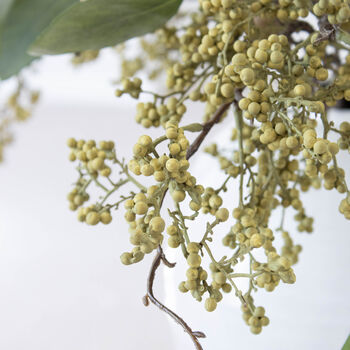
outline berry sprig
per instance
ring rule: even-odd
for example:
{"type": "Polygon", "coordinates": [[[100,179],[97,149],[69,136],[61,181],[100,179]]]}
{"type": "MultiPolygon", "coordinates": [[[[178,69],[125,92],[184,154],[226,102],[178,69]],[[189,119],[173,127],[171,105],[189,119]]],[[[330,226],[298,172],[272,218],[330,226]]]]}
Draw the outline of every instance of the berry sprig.
{"type": "Polygon", "coordinates": [[[278,0],[241,1],[229,0],[200,0],[198,12],[185,16],[188,20],[185,25],[169,25],[155,33],[156,41],[149,43],[142,38],[142,46],[167,68],[165,82],[168,93],[162,94],[146,90],[141,79],[132,75],[142,68],[144,62],[123,62],[124,75],[115,94],[119,97],[127,94],[136,99],[151,95],[151,100],[137,103],[135,121],[146,128],[160,128],[158,139],[142,134],[133,146],[133,157],[126,165],[116,157],[114,144],[104,141],[98,148],[94,141],[85,142],[70,140],[71,160],[79,160],[79,179],[69,198],[73,210],[89,200],[88,187],[93,183],[106,193],[97,203],[79,210],[78,218],[91,224],[110,223],[113,208],[124,202],[125,218],[129,225],[131,250],[122,254],[121,261],[127,265],[140,262],[146,254],[156,253],[151,267],[145,304],[149,300],[173,317],[191,337],[197,349],[201,349],[198,339],[204,334],[193,332],[182,319],[159,302],[153,295],[153,280],[160,263],[175,267],[166,260],[162,247],[167,244],[171,249],[180,249],[188,266],[178,290],[189,294],[210,312],[215,310],[225,294],[234,294],[242,304],[243,318],[255,335],[270,323],[262,306],[255,306],[252,294],[262,288],[271,293],[282,283],[293,284],[297,280],[292,266],[298,262],[301,246],[295,244],[284,226],[286,211],[293,212],[297,231],[313,232],[313,219],[306,214],[300,193],[314,189],[335,190],[343,196],[338,211],[350,220],[350,194],[344,170],[339,165],[338,156],[341,151],[350,150],[350,125],[347,121],[331,120],[328,110],[342,100],[350,100],[350,55],[348,47],[335,39],[337,31],[346,31],[350,17],[348,2],[338,0],[302,1],[278,0]],[[226,180],[214,187],[207,186],[199,176],[194,176],[191,166],[192,159],[213,127],[222,122],[233,131],[228,150],[221,149],[220,143],[205,146],[205,152],[217,159],[226,180]],[[114,204],[108,202],[109,196],[129,181],[137,188],[114,204]],[[191,103],[204,105],[203,122],[189,112],[191,103]],[[201,214],[207,218],[206,226],[193,230],[189,227],[201,214]],[[278,210],[282,212],[281,224],[277,228],[270,226],[271,218],[278,210]],[[302,19],[310,15],[319,18],[320,28],[314,28],[302,19]],[[227,249],[227,254],[219,258],[215,248],[221,242],[227,249]],[[115,166],[119,166],[121,175],[117,183],[110,178],[115,166]],[[236,283],[238,278],[248,279],[247,290],[240,290],[236,283]],[[216,228],[227,224],[227,235],[218,238],[216,228]],[[246,259],[249,263],[249,271],[240,273],[240,263],[246,259]],[[164,208],[165,196],[171,198],[173,204],[164,208]],[[285,244],[280,248],[276,243],[279,235],[285,244]],[[190,142],[189,132],[198,134],[195,140],[190,142]],[[232,200],[227,200],[223,192],[230,192],[232,200]],[[102,184],[101,177],[113,187],[102,184]],[[330,25],[332,34],[324,34],[330,25]]]}

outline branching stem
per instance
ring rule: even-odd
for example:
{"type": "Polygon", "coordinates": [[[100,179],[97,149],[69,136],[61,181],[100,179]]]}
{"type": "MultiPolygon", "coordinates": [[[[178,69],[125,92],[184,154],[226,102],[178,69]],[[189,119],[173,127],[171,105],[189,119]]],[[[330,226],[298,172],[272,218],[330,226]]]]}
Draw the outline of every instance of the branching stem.
{"type": "Polygon", "coordinates": [[[171,317],[176,323],[178,323],[191,338],[197,350],[204,350],[199,342],[198,338],[206,338],[205,334],[199,331],[193,331],[187,323],[179,316],[174,312],[168,308],[157,299],[154,295],[153,288],[156,272],[159,267],[162,261],[167,267],[171,268],[175,267],[175,263],[172,263],[167,260],[161,247],[162,246],[158,246],[157,253],[152,263],[151,267],[147,281],[147,293],[143,300],[145,305],[147,306],[149,301],[151,302],[161,310],[171,317]]]}
{"type": "Polygon", "coordinates": [[[212,119],[203,125],[203,129],[196,139],[194,141],[190,146],[187,152],[187,159],[189,159],[195,154],[206,137],[214,125],[220,122],[224,114],[230,106],[232,102],[227,102],[219,107],[219,108],[213,116],[212,119]]]}

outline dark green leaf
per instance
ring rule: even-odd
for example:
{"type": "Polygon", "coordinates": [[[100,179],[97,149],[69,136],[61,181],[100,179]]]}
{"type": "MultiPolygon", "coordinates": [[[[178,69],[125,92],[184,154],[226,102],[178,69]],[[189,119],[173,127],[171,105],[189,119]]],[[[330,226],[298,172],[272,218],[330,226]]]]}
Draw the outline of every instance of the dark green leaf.
{"type": "MultiPolygon", "coordinates": [[[[0,5],[0,39],[1,37],[1,35],[4,21],[5,21],[7,15],[14,0],[1,0],[0,5]]],[[[1,40],[0,41],[0,49],[1,47],[1,40]]]]}
{"type": "Polygon", "coordinates": [[[3,22],[4,21],[11,6],[14,0],[1,0],[0,5],[0,26],[2,26],[3,22]]]}
{"type": "Polygon", "coordinates": [[[172,16],[176,13],[182,0],[88,0],[88,1],[75,4],[58,16],[45,31],[44,30],[31,47],[30,52],[37,55],[48,54],[58,54],[72,52],[77,52],[89,49],[98,49],[109,46],[113,46],[128,39],[153,31],[161,26],[172,16]]]}
{"type": "MultiPolygon", "coordinates": [[[[3,29],[1,39],[0,66],[0,78],[5,79],[19,72],[22,68],[30,63],[34,58],[30,56],[26,53],[29,47],[37,37],[50,23],[53,19],[65,9],[78,0],[15,0],[4,21],[3,29]]],[[[3,6],[3,0],[0,0],[1,6],[3,6]]],[[[5,4],[3,9],[7,8],[5,4]]],[[[7,2],[10,0],[4,0],[7,2]]]]}

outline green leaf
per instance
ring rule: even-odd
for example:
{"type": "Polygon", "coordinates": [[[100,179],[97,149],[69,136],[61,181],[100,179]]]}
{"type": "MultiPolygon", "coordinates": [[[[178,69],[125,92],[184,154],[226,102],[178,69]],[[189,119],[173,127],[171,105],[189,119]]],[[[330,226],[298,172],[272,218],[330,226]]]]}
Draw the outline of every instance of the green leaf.
{"type": "Polygon", "coordinates": [[[128,39],[154,31],[162,25],[172,16],[176,13],[182,0],[89,0],[73,5],[56,18],[46,30],[41,33],[41,34],[30,48],[29,52],[36,55],[49,54],[58,54],[72,52],[77,52],[89,49],[98,49],[109,46],[113,46],[128,39]]]}
{"type": "Polygon", "coordinates": [[[77,2],[77,0],[14,0],[12,7],[7,7],[9,0],[0,0],[1,5],[0,10],[2,10],[9,9],[4,23],[1,37],[0,68],[0,79],[6,79],[13,75],[18,73],[22,68],[30,63],[34,58],[30,56],[26,53],[29,47],[38,36],[50,23],[55,17],[72,4],[77,2]]]}
{"type": "Polygon", "coordinates": [[[1,27],[7,15],[14,0],[1,0],[0,5],[0,25],[1,27]]]}
{"type": "Polygon", "coordinates": [[[342,350],[350,350],[350,335],[349,335],[343,347],[342,346],[342,350]]]}
{"type": "Polygon", "coordinates": [[[182,127],[183,130],[193,132],[198,132],[203,130],[203,125],[198,123],[192,123],[194,124],[190,124],[186,126],[182,127]]]}

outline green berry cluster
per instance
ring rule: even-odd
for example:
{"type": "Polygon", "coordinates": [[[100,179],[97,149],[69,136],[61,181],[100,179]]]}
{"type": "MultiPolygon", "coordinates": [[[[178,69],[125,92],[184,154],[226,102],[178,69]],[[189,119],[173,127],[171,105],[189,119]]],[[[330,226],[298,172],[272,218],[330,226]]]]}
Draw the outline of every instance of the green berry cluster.
{"type": "Polygon", "coordinates": [[[22,79],[18,79],[18,82],[14,92],[8,97],[6,103],[0,111],[0,162],[4,161],[3,160],[3,155],[5,147],[12,142],[13,138],[11,130],[12,125],[17,122],[21,122],[25,121],[30,117],[35,106],[39,99],[39,92],[31,89],[22,79]]]}
{"type": "Polygon", "coordinates": [[[116,92],[116,96],[119,97],[126,93],[130,95],[130,96],[134,98],[138,98],[140,94],[141,90],[141,88],[142,80],[138,78],[131,79],[127,78],[124,78],[121,83],[122,83],[122,89],[117,89],[116,92]]]}
{"type": "Polygon", "coordinates": [[[109,177],[111,174],[111,168],[104,161],[113,159],[114,153],[114,141],[101,141],[97,148],[96,142],[93,140],[84,141],[86,140],[76,140],[73,138],[67,139],[67,144],[71,151],[69,156],[69,160],[73,162],[77,160],[81,162],[83,167],[86,168],[96,179],[98,176],[109,177]]]}
{"type": "MultiPolygon", "coordinates": [[[[262,329],[262,327],[269,325],[269,319],[265,314],[265,310],[264,308],[260,306],[255,308],[253,312],[246,306],[244,304],[241,308],[243,313],[243,319],[246,323],[246,324],[250,326],[250,330],[253,334],[257,334],[261,333],[262,329]]],[[[250,302],[253,303],[253,299],[254,298],[250,297],[250,302]]]]}
{"type": "Polygon", "coordinates": [[[130,242],[135,246],[131,253],[126,253],[122,254],[121,259],[122,263],[128,265],[142,260],[144,254],[149,254],[158,247],[158,245],[162,243],[163,239],[163,232],[165,228],[165,222],[161,217],[156,215],[154,211],[148,211],[147,198],[143,193],[138,193],[131,201],[131,199],[125,202],[125,207],[127,211],[125,214],[125,218],[129,223],[130,227],[129,231],[130,233],[130,242]],[[136,215],[140,215],[140,218],[136,219],[136,215]]]}
{"type": "Polygon", "coordinates": [[[74,188],[69,193],[67,197],[70,209],[77,212],[77,217],[79,221],[93,226],[101,223],[106,225],[111,223],[112,220],[111,209],[118,209],[120,204],[129,199],[135,193],[131,192],[127,197],[122,196],[120,201],[112,204],[107,204],[106,201],[112,194],[125,184],[129,182],[128,174],[126,165],[118,159],[116,155],[115,146],[113,141],[102,141],[98,144],[93,140],[78,140],[71,138],[67,140],[67,145],[70,149],[69,160],[72,162],[78,161],[79,165],[77,168],[79,174],[79,178],[75,183],[74,188]],[[87,206],[82,206],[91,199],[88,190],[92,183],[96,185],[106,194],[100,200],[87,206]],[[117,182],[113,182],[111,166],[107,164],[118,164],[126,175],[126,179],[121,179],[117,182]]]}
{"type": "Polygon", "coordinates": [[[342,24],[348,22],[350,18],[350,10],[349,5],[347,1],[337,0],[319,0],[313,7],[313,13],[319,17],[327,15],[327,19],[330,24],[342,24]]]}
{"type": "MultiPolygon", "coordinates": [[[[141,39],[144,56],[122,61],[121,87],[116,90],[117,97],[127,94],[138,100],[135,121],[147,129],[152,127],[160,129],[157,138],[141,135],[132,148],[133,155],[127,164],[117,158],[113,142],[103,142],[98,148],[94,141],[69,140],[70,159],[79,161],[79,179],[69,197],[73,210],[89,200],[87,189],[90,184],[96,184],[104,194],[95,204],[79,209],[78,219],[91,224],[110,222],[113,209],[124,203],[125,219],[129,224],[131,252],[122,253],[121,262],[127,265],[141,261],[145,254],[149,254],[167,244],[171,249],[180,249],[188,266],[178,290],[189,294],[210,312],[214,311],[226,293],[236,295],[242,304],[243,317],[253,334],[259,334],[269,323],[264,307],[255,307],[252,294],[260,289],[272,292],[282,283],[293,284],[297,280],[292,266],[298,262],[301,248],[285,229],[286,213],[293,213],[295,231],[312,233],[314,219],[307,215],[302,193],[315,189],[336,190],[342,197],[338,211],[350,220],[350,193],[344,169],[338,163],[339,153],[350,150],[350,122],[332,119],[328,111],[342,100],[350,101],[350,51],[343,41],[349,22],[349,5],[347,1],[335,0],[308,1],[304,0],[256,0],[243,2],[234,0],[199,0],[199,9],[192,14],[181,13],[179,24],[168,24],[148,38],[141,39]],[[223,180],[216,186],[205,185],[200,173],[195,176],[191,166],[192,159],[209,132],[219,122],[233,130],[225,150],[219,142],[205,146],[205,152],[217,160],[223,180]],[[146,56],[158,63],[166,76],[153,74],[163,79],[167,92],[163,94],[146,90],[147,82],[133,76],[138,70],[148,68],[146,56]],[[114,202],[110,198],[125,183],[129,183],[137,189],[114,202]],[[207,218],[206,226],[192,230],[191,225],[201,215],[207,218]],[[192,103],[202,107],[201,120],[190,112],[192,103]],[[249,286],[244,292],[235,283],[239,278],[247,279],[249,286]],[[319,19],[319,27],[314,27],[302,19],[311,16],[319,19]],[[121,179],[117,182],[111,178],[113,166],[119,167],[121,179]],[[281,212],[281,225],[273,228],[271,217],[281,212]],[[226,248],[226,254],[220,258],[214,246],[220,243],[226,248]],[[216,231],[218,225],[227,225],[227,233],[223,238],[216,231]],[[243,261],[248,261],[249,271],[240,273],[243,261]],[[172,205],[164,205],[167,195],[172,201],[172,205]]],[[[203,162],[203,171],[209,170],[203,162]]]]}

